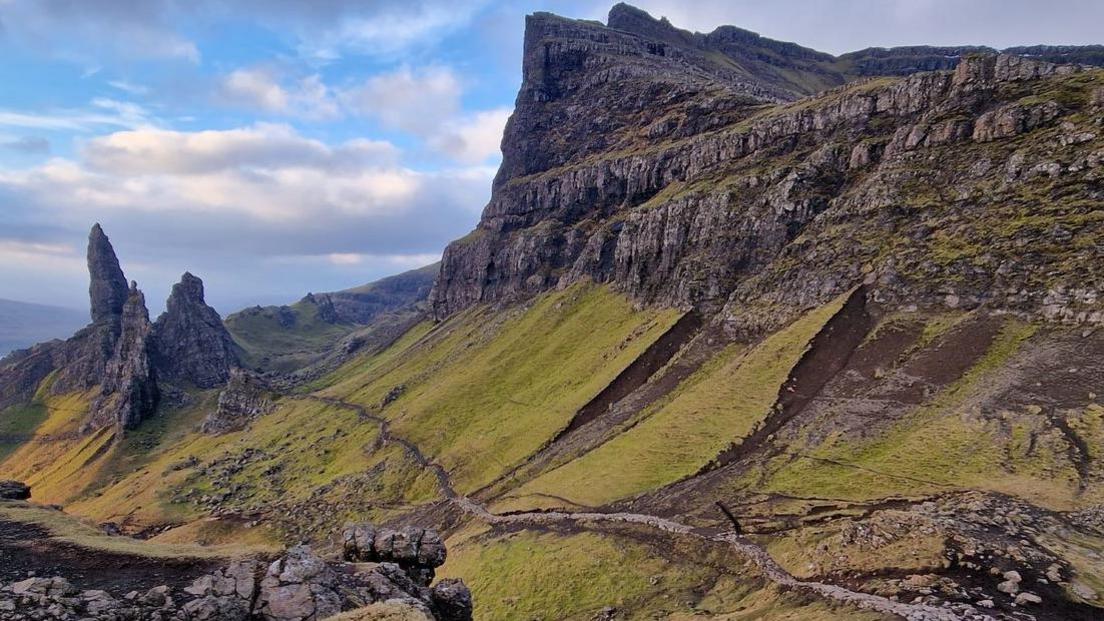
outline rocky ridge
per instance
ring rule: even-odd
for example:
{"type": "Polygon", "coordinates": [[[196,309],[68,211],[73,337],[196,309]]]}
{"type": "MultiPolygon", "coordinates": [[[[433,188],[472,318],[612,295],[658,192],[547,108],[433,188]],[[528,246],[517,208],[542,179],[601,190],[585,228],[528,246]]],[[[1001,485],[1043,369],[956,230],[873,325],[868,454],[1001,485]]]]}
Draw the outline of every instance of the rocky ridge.
{"type": "MultiPolygon", "coordinates": [[[[987,306],[1072,322],[1100,322],[1099,281],[1085,272],[1100,225],[1090,215],[1101,196],[1102,131],[1096,94],[1103,85],[1101,71],[1011,55],[975,55],[955,60],[956,69],[858,81],[786,105],[767,105],[719,73],[680,55],[698,48],[634,25],[639,34],[538,13],[527,20],[523,84],[503,141],[504,161],[477,230],[447,247],[431,301],[438,319],[479,302],[507,302],[584,279],[608,282],[642,302],[707,310],[762,307],[780,322],[868,280],[878,297],[901,304],[987,306]],[[1054,218],[1078,223],[1059,234],[1084,240],[1066,248],[1051,248],[1047,231],[996,226],[996,222],[1039,214],[1048,195],[1062,195],[1068,207],[1054,218]],[[947,248],[937,231],[954,228],[990,238],[987,248],[947,248]],[[1025,242],[1048,251],[1022,253],[1025,242]],[[578,114],[581,109],[603,109],[603,114],[578,114]]],[[[610,20],[627,27],[616,6],[610,20]]]]}
{"type": "Polygon", "coordinates": [[[230,370],[238,365],[236,346],[226,329],[219,314],[205,303],[203,281],[186,271],[179,282],[174,285],[166,304],[166,311],[154,322],[152,335],[158,368],[163,378],[175,381],[184,381],[201,388],[211,388],[224,385],[230,377],[230,370]]]}

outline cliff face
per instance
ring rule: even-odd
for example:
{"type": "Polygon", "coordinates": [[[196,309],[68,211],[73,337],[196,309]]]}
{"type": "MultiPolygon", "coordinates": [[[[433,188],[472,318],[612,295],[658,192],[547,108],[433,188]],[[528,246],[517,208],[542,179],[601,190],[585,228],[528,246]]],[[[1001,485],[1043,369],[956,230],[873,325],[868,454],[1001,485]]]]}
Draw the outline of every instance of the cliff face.
{"type": "MultiPolygon", "coordinates": [[[[629,8],[615,6],[608,27],[538,13],[527,20],[523,84],[503,141],[503,164],[477,230],[447,247],[431,302],[438,319],[476,303],[507,301],[584,279],[610,283],[642,302],[715,310],[741,308],[740,328],[768,327],[865,281],[874,285],[874,295],[904,305],[990,306],[1071,321],[1099,321],[1099,277],[1088,270],[1100,238],[1100,224],[1092,214],[1101,197],[1100,71],[1006,55],[972,55],[951,70],[858,81],[789,104],[768,103],[782,96],[754,87],[755,74],[737,75],[701,58],[722,39],[730,46],[766,45],[805,63],[821,62],[815,53],[724,28],[710,35],[690,35],[629,8]]],[[[859,52],[859,57],[909,58],[921,52],[911,49],[894,53],[859,52]]],[[[878,71],[897,74],[905,69],[887,65],[878,71]]]]}
{"type": "Polygon", "coordinates": [[[180,282],[174,285],[166,304],[166,310],[152,326],[156,365],[161,378],[188,382],[200,388],[211,388],[225,384],[230,376],[230,369],[239,365],[236,348],[218,313],[205,303],[203,281],[186,271],[180,282]]]}

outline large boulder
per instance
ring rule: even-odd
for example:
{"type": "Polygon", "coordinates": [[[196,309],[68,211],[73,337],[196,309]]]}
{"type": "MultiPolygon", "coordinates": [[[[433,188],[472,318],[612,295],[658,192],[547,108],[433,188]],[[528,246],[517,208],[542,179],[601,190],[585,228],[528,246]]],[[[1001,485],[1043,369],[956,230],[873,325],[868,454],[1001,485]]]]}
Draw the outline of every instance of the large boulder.
{"type": "Polygon", "coordinates": [[[12,480],[0,480],[0,500],[25,500],[31,498],[31,488],[23,482],[12,480]]]}

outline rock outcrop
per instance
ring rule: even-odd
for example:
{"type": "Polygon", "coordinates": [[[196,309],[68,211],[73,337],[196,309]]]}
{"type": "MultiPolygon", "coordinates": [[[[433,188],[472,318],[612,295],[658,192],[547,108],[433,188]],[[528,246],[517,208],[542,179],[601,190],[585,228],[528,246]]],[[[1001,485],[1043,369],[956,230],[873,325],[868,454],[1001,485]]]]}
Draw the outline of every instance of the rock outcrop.
{"type": "Polygon", "coordinates": [[[19,481],[9,480],[0,480],[0,500],[25,500],[31,498],[31,488],[24,483],[19,481]]]}
{"type": "Polygon", "coordinates": [[[94,590],[81,591],[63,577],[36,577],[0,586],[0,620],[9,621],[88,619],[116,621],[121,619],[199,621],[319,621],[349,610],[355,618],[371,618],[372,609],[397,611],[413,618],[434,621],[472,621],[473,607],[470,590],[459,580],[443,580],[430,587],[429,582],[416,582],[410,577],[410,571],[393,562],[336,562],[323,559],[307,546],[295,546],[268,564],[252,559],[233,560],[224,568],[198,578],[189,586],[178,591],[166,586],[123,594],[94,590]]]}
{"type": "Polygon", "coordinates": [[[208,389],[225,383],[238,363],[235,345],[215,311],[205,304],[202,281],[187,273],[173,289],[165,312],[155,324],[151,324],[144,296],[135,283],[127,284],[114,249],[99,224],[93,225],[89,235],[87,256],[90,279],[89,293],[92,323],[67,340],[44,343],[6,357],[0,367],[0,408],[29,401],[41,388],[54,395],[91,392],[92,399],[88,414],[79,427],[86,433],[111,426],[120,431],[133,428],[154,413],[162,391],[157,382],[185,383],[208,389]],[[42,384],[50,376],[49,386],[42,384]]]}
{"type": "Polygon", "coordinates": [[[160,395],[151,358],[151,327],[143,293],[137,288],[137,283],[132,282],[120,319],[120,333],[112,357],[108,360],[100,388],[100,393],[91,404],[90,413],[83,426],[86,431],[113,425],[126,429],[135,427],[155,411],[160,395]]]}
{"type": "Polygon", "coordinates": [[[226,387],[219,395],[217,410],[206,417],[201,427],[202,432],[215,435],[243,429],[254,419],[271,411],[274,407],[269,397],[268,388],[261,379],[239,368],[233,368],[226,387]]]}
{"type": "Polygon", "coordinates": [[[239,365],[236,346],[217,312],[205,303],[203,280],[185,271],[180,281],[174,285],[166,304],[166,309],[153,325],[153,337],[156,354],[155,358],[159,377],[168,381],[189,383],[199,388],[212,388],[225,384],[230,377],[231,369],[239,365]]]}
{"type": "Polygon", "coordinates": [[[774,104],[791,98],[766,73],[716,68],[717,51],[736,59],[740,45],[781,50],[813,75],[818,55],[733,30],[715,36],[685,33],[629,7],[614,7],[608,26],[537,13],[527,19],[522,87],[503,139],[503,163],[477,229],[447,247],[431,301],[437,319],[477,303],[507,302],[586,279],[609,283],[641,302],[704,310],[741,309],[739,330],[765,330],[868,280],[889,304],[938,306],[948,299],[1061,321],[1091,323],[1103,320],[1100,278],[1085,268],[1096,260],[1086,245],[1053,246],[1049,232],[998,225],[1053,209],[1049,194],[1059,192],[1079,215],[1076,235],[1090,241],[1102,238],[1090,214],[1101,198],[1101,129],[1087,110],[1102,79],[1100,71],[1006,54],[955,57],[946,70],[918,73],[894,66],[885,73],[910,73],[904,78],[859,79],[790,104],[774,104]],[[941,230],[987,240],[983,247],[953,248],[941,230]],[[723,53],[721,38],[734,48],[723,53]],[[1017,139],[1031,135],[1030,147],[1017,139]]]}
{"type": "Polygon", "coordinates": [[[405,570],[415,582],[427,586],[433,580],[435,568],[443,565],[446,559],[446,549],[443,541],[436,531],[415,527],[407,527],[399,529],[377,528],[369,524],[349,525],[343,532],[343,552],[345,560],[356,562],[389,562],[397,564],[405,570]]]}
{"type": "Polygon", "coordinates": [[[93,323],[117,321],[128,299],[128,286],[123,272],[120,267],[117,257],[109,240],[98,223],[91,228],[87,250],[87,262],[90,278],[89,294],[90,298],[90,310],[93,323]]]}

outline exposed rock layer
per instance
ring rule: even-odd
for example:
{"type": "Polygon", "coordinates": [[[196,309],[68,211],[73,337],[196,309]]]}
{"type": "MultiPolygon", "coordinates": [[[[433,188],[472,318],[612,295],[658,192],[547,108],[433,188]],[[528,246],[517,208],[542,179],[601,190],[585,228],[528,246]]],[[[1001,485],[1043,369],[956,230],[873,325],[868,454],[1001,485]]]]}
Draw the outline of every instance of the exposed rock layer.
{"type": "MultiPolygon", "coordinates": [[[[1102,128],[1089,111],[1102,72],[1009,55],[953,57],[953,70],[860,81],[788,105],[763,105],[782,98],[749,87],[772,79],[715,67],[720,38],[729,42],[733,59],[742,40],[782,51],[811,68],[817,53],[732,30],[723,35],[690,35],[624,6],[614,8],[610,27],[538,13],[527,20],[523,84],[503,141],[503,164],[477,230],[447,247],[431,301],[438,319],[479,302],[506,302],[583,279],[609,282],[643,302],[741,314],[734,329],[762,330],[869,280],[876,298],[897,304],[989,306],[1070,322],[1101,322],[1099,275],[1089,273],[1100,237],[1099,222],[1088,216],[1101,199],[1102,128]],[[1055,247],[1047,230],[998,226],[1016,219],[1048,213],[1060,234],[1084,241],[1055,247]],[[986,239],[985,247],[963,247],[949,237],[986,239]],[[1052,208],[1059,195],[1067,206],[1059,213],[1052,208]]],[[[909,73],[894,65],[886,73],[909,73]]]]}

